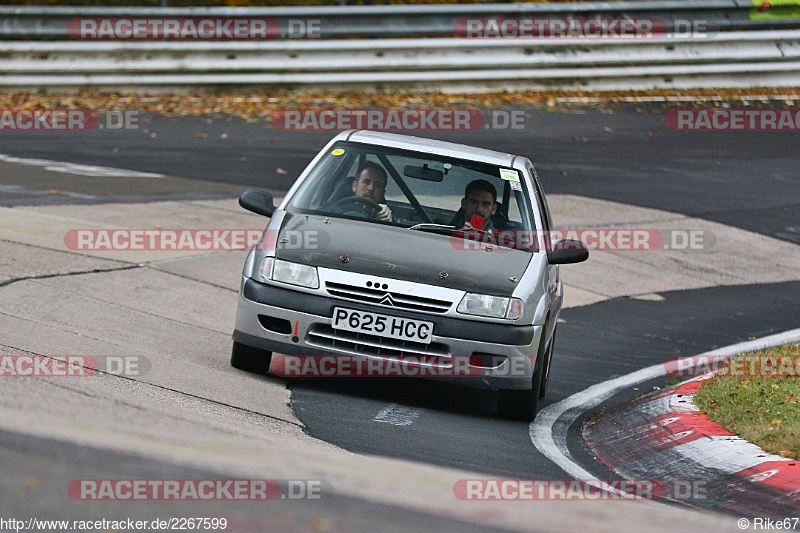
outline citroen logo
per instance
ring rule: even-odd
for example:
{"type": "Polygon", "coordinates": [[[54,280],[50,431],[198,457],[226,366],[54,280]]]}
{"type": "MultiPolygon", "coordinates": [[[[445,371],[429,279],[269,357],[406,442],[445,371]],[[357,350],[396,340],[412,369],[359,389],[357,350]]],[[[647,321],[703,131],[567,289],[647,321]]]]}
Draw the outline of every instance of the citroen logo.
{"type": "Polygon", "coordinates": [[[348,263],[350,259],[349,258],[347,255],[343,255],[339,258],[342,263],[348,263]]]}
{"type": "Polygon", "coordinates": [[[379,303],[382,305],[390,306],[394,307],[394,303],[392,298],[390,294],[387,293],[380,301],[379,303]]]}

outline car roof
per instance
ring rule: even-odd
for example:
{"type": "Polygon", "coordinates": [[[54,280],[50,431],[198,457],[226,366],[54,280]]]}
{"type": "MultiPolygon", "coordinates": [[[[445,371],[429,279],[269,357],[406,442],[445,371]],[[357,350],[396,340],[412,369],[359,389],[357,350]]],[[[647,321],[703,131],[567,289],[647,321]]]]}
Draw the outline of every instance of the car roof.
{"type": "Polygon", "coordinates": [[[511,167],[516,156],[510,154],[454,143],[419,137],[366,130],[349,130],[338,135],[336,140],[341,140],[409,150],[492,164],[502,166],[511,167]]]}

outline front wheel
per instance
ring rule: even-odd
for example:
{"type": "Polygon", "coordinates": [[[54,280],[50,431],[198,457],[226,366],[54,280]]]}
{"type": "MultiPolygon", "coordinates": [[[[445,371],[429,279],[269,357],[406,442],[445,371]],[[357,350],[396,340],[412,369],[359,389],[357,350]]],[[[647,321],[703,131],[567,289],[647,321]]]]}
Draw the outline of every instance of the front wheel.
{"type": "Polygon", "coordinates": [[[231,365],[235,368],[246,371],[261,374],[267,374],[269,371],[272,355],[271,351],[262,350],[234,341],[231,356],[231,365]]]}
{"type": "Polygon", "coordinates": [[[540,364],[539,369],[534,372],[531,389],[523,390],[499,390],[498,412],[505,417],[529,422],[535,419],[538,409],[538,404],[542,372],[544,365],[540,364]]]}
{"type": "Polygon", "coordinates": [[[549,382],[550,374],[552,365],[552,361],[554,349],[554,345],[556,333],[556,330],[554,330],[547,352],[546,364],[546,368],[542,376],[539,395],[539,399],[545,398],[547,386],[549,382]]]}

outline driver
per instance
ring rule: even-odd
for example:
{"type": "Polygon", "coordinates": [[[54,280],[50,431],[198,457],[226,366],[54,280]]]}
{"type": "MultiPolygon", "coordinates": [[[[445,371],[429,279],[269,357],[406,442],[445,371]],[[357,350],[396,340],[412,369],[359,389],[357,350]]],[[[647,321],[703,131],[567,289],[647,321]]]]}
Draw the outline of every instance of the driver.
{"type": "Polygon", "coordinates": [[[464,223],[463,228],[472,229],[473,227],[470,221],[475,214],[484,217],[485,221],[480,229],[487,230],[496,230],[491,217],[497,212],[498,207],[497,202],[497,194],[496,189],[493,184],[486,180],[480,179],[471,182],[467,185],[464,198],[461,201],[461,206],[464,211],[464,223]]]}
{"type": "Polygon", "coordinates": [[[352,189],[355,196],[371,199],[380,205],[381,210],[376,213],[373,218],[383,221],[392,222],[392,213],[385,201],[385,192],[387,184],[387,175],[383,168],[374,163],[366,163],[358,171],[356,180],[352,182],[352,189]]]}

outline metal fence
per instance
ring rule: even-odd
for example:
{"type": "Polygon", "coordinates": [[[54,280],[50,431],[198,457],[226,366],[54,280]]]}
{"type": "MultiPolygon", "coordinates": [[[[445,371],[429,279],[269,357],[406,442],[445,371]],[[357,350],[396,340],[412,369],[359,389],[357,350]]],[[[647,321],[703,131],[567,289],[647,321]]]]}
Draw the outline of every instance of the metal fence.
{"type": "Polygon", "coordinates": [[[49,8],[0,6],[0,87],[19,89],[95,87],[138,90],[209,89],[265,87],[290,90],[319,88],[373,90],[393,89],[457,91],[573,89],[593,90],[708,87],[800,86],[800,20],[790,18],[793,12],[775,13],[755,10],[752,0],[703,0],[691,1],[554,4],[519,4],[278,8],[49,8]],[[284,24],[296,19],[321,20],[319,38],[254,41],[70,41],[66,23],[78,17],[224,17],[273,18],[284,24]],[[674,22],[703,21],[703,32],[686,36],[666,35],[658,39],[468,39],[452,37],[455,19],[513,17],[561,18],[648,18],[674,22]]]}
{"type": "Polygon", "coordinates": [[[800,16],[797,6],[776,5],[765,11],[756,7],[754,0],[667,0],[662,1],[551,3],[360,6],[330,6],[259,8],[173,8],[33,7],[0,6],[0,39],[68,39],[67,24],[72,19],[83,17],[155,18],[162,17],[192,18],[207,17],[245,18],[260,17],[275,19],[284,29],[289,20],[312,19],[319,21],[320,38],[350,38],[355,37],[390,38],[417,36],[436,37],[454,37],[453,27],[456,21],[465,18],[543,17],[567,19],[579,18],[592,19],[608,17],[625,19],[650,18],[663,20],[668,30],[672,30],[674,21],[702,21],[713,31],[738,31],[799,28],[800,16]]]}

